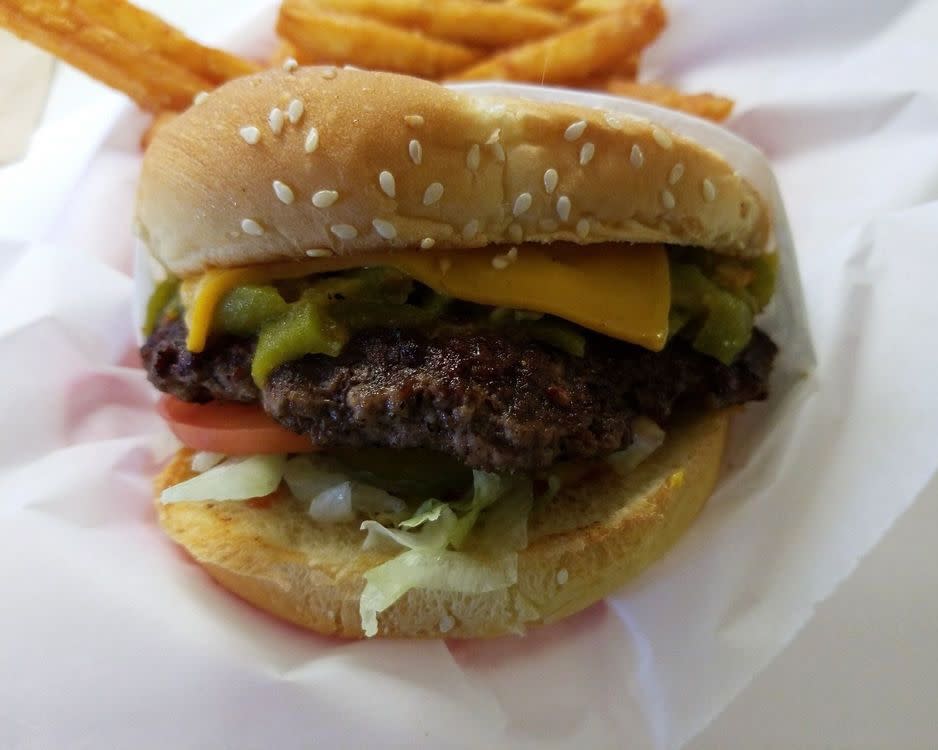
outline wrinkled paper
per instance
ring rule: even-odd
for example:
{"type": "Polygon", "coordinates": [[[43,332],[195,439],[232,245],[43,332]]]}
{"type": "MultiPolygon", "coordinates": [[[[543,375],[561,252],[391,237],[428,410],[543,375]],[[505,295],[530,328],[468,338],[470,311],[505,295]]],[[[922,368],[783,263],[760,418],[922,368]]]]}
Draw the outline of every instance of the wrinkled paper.
{"type": "MultiPolygon", "coordinates": [[[[171,446],[153,407],[156,394],[139,369],[134,330],[131,221],[144,115],[92,100],[69,119],[47,124],[35,135],[26,161],[0,169],[0,581],[0,674],[0,747],[520,747],[679,747],[708,724],[789,641],[919,493],[937,468],[938,398],[928,374],[938,371],[938,352],[929,343],[938,327],[935,262],[938,215],[938,47],[933,44],[938,12],[933,2],[882,2],[861,12],[848,0],[820,4],[674,0],[671,26],[648,56],[648,74],[733,95],[740,102],[730,127],[767,153],[785,204],[778,203],[772,176],[753,152],[711,128],[666,115],[674,128],[702,128],[775,203],[780,252],[796,251],[806,307],[802,310],[795,265],[787,256],[784,287],[766,322],[785,351],[770,402],[748,408],[735,425],[725,479],[697,522],[671,553],[624,590],[578,615],[524,637],[484,642],[346,642],[314,636],[259,613],[217,587],[158,531],[151,506],[150,479],[171,446]]],[[[271,26],[268,8],[261,22],[246,24],[236,43],[249,50],[271,26]]]]}

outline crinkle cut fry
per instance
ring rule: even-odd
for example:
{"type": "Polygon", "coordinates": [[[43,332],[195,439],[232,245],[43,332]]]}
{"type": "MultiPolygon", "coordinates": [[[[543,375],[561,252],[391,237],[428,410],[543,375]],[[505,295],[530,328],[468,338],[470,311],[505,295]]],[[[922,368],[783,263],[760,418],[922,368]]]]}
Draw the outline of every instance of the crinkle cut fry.
{"type": "Polygon", "coordinates": [[[339,65],[350,64],[369,69],[403,73],[426,78],[437,78],[470,65],[480,56],[478,50],[463,45],[431,38],[417,32],[399,28],[373,19],[320,10],[314,0],[283,0],[277,22],[277,33],[296,47],[298,61],[302,64],[330,63],[339,65]]]}
{"type": "Polygon", "coordinates": [[[199,91],[210,90],[230,78],[255,71],[257,66],[236,56],[198,44],[154,15],[121,0],[35,0],[25,3],[14,0],[0,0],[0,24],[22,38],[33,43],[106,84],[125,93],[143,108],[154,112],[185,109],[199,91]]]}
{"type": "Polygon", "coordinates": [[[659,83],[640,83],[615,77],[607,82],[606,89],[612,94],[638,99],[662,106],[682,111],[704,118],[716,121],[723,121],[731,114],[734,104],[733,100],[709,93],[688,94],[659,83]]]}
{"type": "Polygon", "coordinates": [[[565,83],[593,78],[605,73],[611,73],[621,61],[639,52],[654,40],[664,27],[667,19],[659,0],[638,0],[615,11],[578,25],[558,34],[540,39],[495,55],[454,75],[455,80],[502,79],[546,83],[565,83]]]}

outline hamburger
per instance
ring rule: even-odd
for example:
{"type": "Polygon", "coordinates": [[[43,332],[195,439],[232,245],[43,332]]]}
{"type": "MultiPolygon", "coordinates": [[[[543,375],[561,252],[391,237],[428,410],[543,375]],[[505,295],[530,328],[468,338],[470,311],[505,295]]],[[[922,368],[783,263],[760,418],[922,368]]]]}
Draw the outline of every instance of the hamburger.
{"type": "Polygon", "coordinates": [[[687,528],[715,488],[732,410],[764,397],[777,347],[753,322],[772,297],[776,273],[770,212],[764,198],[716,152],[649,120],[568,105],[463,93],[403,75],[315,67],[262,73],[227,83],[158,132],[144,158],[136,212],[137,235],[163,275],[149,299],[142,358],[150,380],[163,394],[158,408],[184,446],[155,481],[161,527],[220,585],[263,610],[313,631],[345,637],[486,637],[518,632],[574,613],[610,593],[662,555],[687,528]]]}

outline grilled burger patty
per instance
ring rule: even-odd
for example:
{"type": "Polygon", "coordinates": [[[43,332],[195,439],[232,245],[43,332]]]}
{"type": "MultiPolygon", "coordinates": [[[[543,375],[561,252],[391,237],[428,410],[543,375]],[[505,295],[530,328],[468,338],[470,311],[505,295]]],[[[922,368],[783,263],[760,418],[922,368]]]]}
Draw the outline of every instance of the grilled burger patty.
{"type": "Polygon", "coordinates": [[[180,320],[163,320],[140,351],[151,382],[159,389],[187,401],[219,400],[260,403],[279,423],[325,447],[351,446],[424,447],[449,453],[469,466],[492,471],[532,471],[546,468],[560,460],[597,457],[625,447],[632,442],[632,421],[644,415],[665,426],[674,411],[686,408],[717,408],[765,398],[776,345],[758,329],[741,355],[729,366],[697,352],[678,337],[657,353],[587,331],[586,355],[578,358],[540,342],[522,339],[499,329],[442,329],[432,332],[409,329],[375,329],[355,334],[338,357],[311,355],[275,368],[262,390],[257,388],[250,375],[253,340],[219,336],[202,352],[194,355],[185,348],[186,328],[180,320]]]}

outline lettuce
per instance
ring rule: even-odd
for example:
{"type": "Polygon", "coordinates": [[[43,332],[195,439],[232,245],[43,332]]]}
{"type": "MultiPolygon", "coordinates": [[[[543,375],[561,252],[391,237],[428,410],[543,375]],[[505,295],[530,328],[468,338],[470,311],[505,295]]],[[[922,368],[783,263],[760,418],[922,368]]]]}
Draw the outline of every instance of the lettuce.
{"type": "Polygon", "coordinates": [[[230,458],[201,474],[164,490],[160,497],[161,502],[166,503],[185,501],[236,501],[265,496],[275,491],[281,482],[285,464],[285,457],[281,455],[256,455],[246,457],[230,458]]]}
{"type": "Polygon", "coordinates": [[[533,501],[532,482],[475,471],[472,497],[459,503],[446,504],[433,499],[423,503],[411,517],[398,523],[396,528],[389,528],[369,519],[360,527],[368,533],[363,546],[368,549],[383,545],[393,545],[405,549],[399,555],[365,573],[366,584],[360,599],[360,617],[366,637],[377,634],[377,616],[413,588],[460,593],[481,593],[506,588],[517,581],[517,552],[527,545],[527,521],[533,501]],[[460,551],[471,542],[472,551],[460,551]]]}
{"type": "Polygon", "coordinates": [[[510,553],[494,559],[481,560],[464,553],[445,550],[411,549],[364,573],[366,584],[360,599],[361,625],[367,637],[377,635],[377,615],[388,608],[411,589],[420,589],[472,594],[484,593],[507,588],[517,582],[517,553],[510,553]]]}

